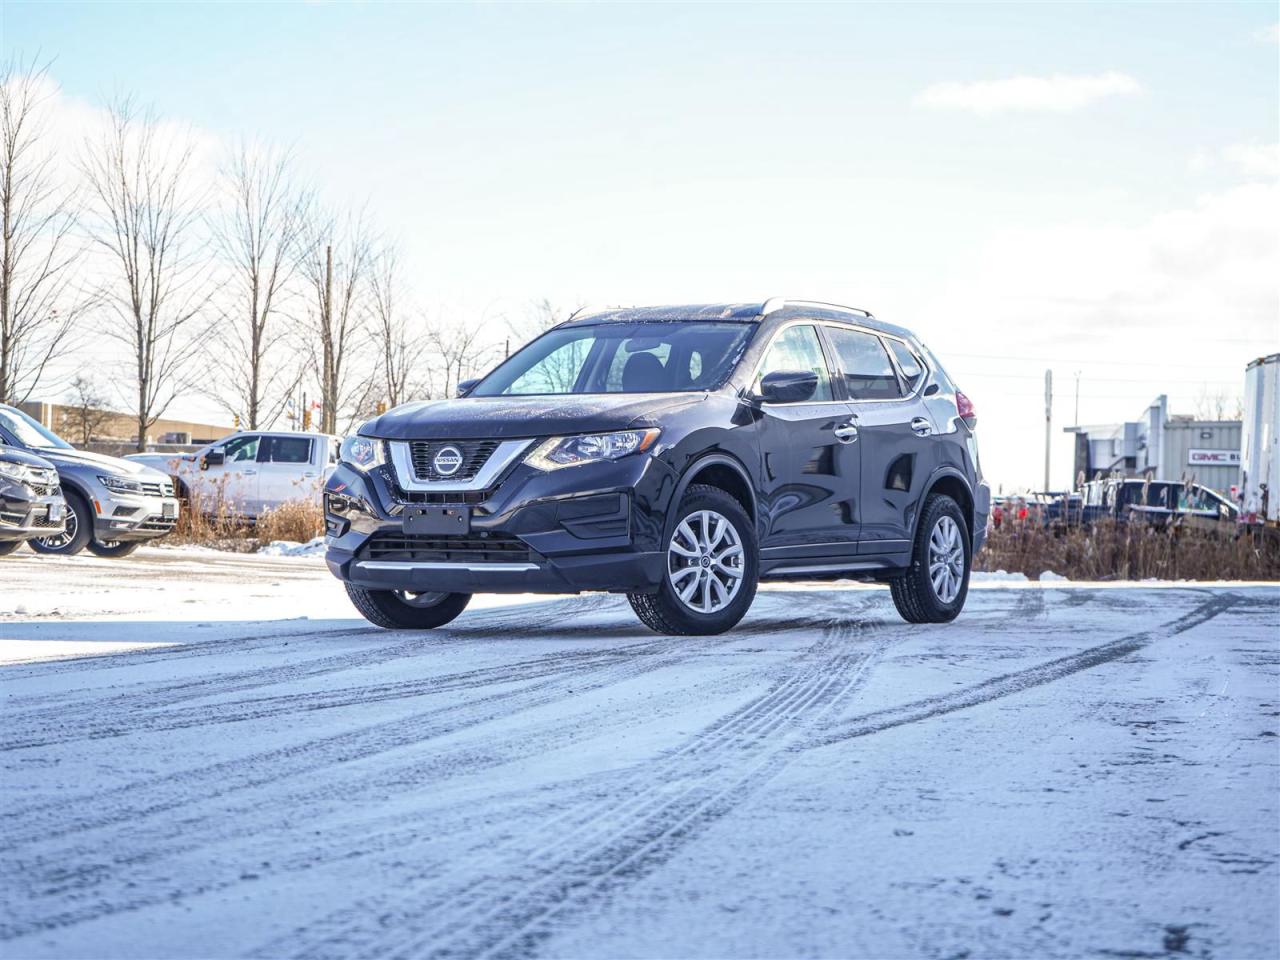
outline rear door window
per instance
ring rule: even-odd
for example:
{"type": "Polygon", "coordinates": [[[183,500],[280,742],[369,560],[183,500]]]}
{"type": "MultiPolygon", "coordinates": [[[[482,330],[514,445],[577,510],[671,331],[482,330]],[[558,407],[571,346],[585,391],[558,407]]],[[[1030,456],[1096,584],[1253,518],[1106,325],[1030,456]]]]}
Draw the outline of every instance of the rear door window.
{"type": "Polygon", "coordinates": [[[272,436],[264,438],[259,454],[259,463],[308,464],[311,460],[311,450],[312,440],[304,437],[287,437],[272,436]]]}
{"type": "Polygon", "coordinates": [[[884,346],[879,337],[869,333],[842,327],[828,326],[826,331],[834,349],[849,399],[854,401],[896,399],[901,398],[903,394],[897,375],[884,346]]]}

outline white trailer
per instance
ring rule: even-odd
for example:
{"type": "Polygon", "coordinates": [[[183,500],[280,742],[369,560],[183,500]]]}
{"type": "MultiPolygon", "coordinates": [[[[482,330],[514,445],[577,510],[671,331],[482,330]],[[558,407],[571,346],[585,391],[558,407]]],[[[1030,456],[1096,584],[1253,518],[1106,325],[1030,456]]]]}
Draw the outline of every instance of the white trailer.
{"type": "Polygon", "coordinates": [[[1280,523],[1280,401],[1280,352],[1251,361],[1246,368],[1240,492],[1243,518],[1255,522],[1280,523]]]}

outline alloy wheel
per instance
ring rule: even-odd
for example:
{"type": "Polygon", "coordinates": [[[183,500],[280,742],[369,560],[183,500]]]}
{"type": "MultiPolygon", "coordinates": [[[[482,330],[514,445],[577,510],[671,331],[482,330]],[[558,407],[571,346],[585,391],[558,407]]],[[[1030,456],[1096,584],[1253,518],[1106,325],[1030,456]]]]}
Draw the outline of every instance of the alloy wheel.
{"type": "Polygon", "coordinates": [[[65,527],[63,533],[47,537],[37,538],[38,542],[43,546],[49,549],[57,549],[65,546],[73,540],[78,530],[78,517],[74,509],[67,508],[65,516],[65,527]]]}
{"type": "Polygon", "coordinates": [[[953,603],[960,592],[963,580],[965,562],[963,541],[958,526],[951,516],[941,516],[930,533],[928,559],[929,575],[933,590],[939,601],[945,604],[953,603]]]}
{"type": "Polygon", "coordinates": [[[668,555],[668,577],[671,585],[681,602],[691,610],[705,614],[718,612],[731,603],[740,590],[744,573],[744,551],[740,534],[728,519],[717,511],[703,510],[690,514],[678,524],[669,544],[668,555]]]}

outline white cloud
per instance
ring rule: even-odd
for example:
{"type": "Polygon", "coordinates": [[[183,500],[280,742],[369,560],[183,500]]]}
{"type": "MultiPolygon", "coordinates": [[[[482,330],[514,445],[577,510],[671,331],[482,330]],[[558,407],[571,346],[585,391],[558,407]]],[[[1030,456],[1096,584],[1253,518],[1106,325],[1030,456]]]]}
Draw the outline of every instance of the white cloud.
{"type": "Polygon", "coordinates": [[[1107,97],[1139,94],[1142,88],[1138,81],[1124,73],[1112,71],[1096,75],[1055,75],[1046,77],[1020,76],[995,81],[945,82],[932,85],[919,93],[912,101],[918,106],[938,109],[961,110],[986,115],[1004,112],[1071,112],[1107,97]]]}
{"type": "Polygon", "coordinates": [[[1219,166],[1225,166],[1246,179],[1270,179],[1280,177],[1280,143],[1265,144],[1254,142],[1228,145],[1217,149],[1199,148],[1193,153],[1188,162],[1189,169],[1194,173],[1203,173],[1219,166]]]}
{"type": "Polygon", "coordinates": [[[1267,144],[1255,143],[1230,145],[1222,150],[1223,159],[1244,175],[1251,177],[1280,177],[1280,143],[1267,144]]]}
{"type": "Polygon", "coordinates": [[[1260,42],[1274,44],[1280,44],[1280,23],[1276,23],[1257,29],[1253,35],[1254,39],[1260,42]]]}

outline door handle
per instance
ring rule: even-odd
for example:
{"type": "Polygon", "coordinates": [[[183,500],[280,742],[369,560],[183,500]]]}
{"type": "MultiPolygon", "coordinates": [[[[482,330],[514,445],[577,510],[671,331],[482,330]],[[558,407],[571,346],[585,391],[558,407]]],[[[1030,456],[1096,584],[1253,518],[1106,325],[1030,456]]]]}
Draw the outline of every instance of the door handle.
{"type": "Polygon", "coordinates": [[[257,470],[245,470],[240,472],[242,476],[257,476],[257,470]]]}
{"type": "Polygon", "coordinates": [[[858,427],[850,423],[846,423],[834,428],[833,432],[836,438],[842,443],[850,443],[855,442],[858,438],[858,427]]]}
{"type": "Polygon", "coordinates": [[[927,436],[933,433],[933,428],[930,422],[926,418],[918,417],[912,420],[910,425],[913,432],[918,436],[927,436]]]}

